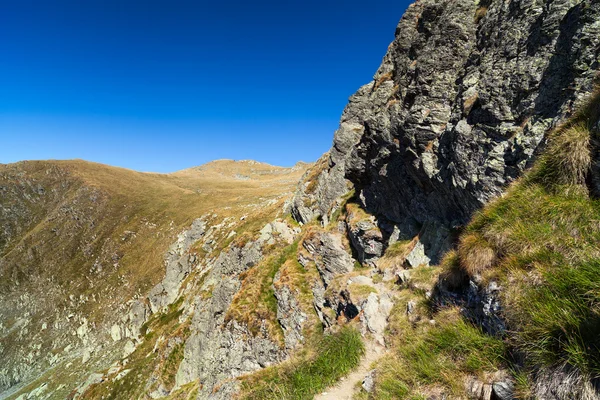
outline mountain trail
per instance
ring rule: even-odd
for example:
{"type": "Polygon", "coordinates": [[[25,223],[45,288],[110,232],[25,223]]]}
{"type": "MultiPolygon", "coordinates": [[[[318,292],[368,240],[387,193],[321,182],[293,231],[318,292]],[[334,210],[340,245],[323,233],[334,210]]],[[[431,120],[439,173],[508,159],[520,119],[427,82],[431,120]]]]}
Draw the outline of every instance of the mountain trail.
{"type": "Polygon", "coordinates": [[[372,340],[371,340],[366,343],[365,350],[365,354],[356,370],[340,380],[337,384],[326,391],[316,396],[315,395],[315,400],[351,400],[356,391],[357,383],[361,383],[365,377],[372,368],[372,364],[383,356],[386,350],[384,347],[372,340]]]}

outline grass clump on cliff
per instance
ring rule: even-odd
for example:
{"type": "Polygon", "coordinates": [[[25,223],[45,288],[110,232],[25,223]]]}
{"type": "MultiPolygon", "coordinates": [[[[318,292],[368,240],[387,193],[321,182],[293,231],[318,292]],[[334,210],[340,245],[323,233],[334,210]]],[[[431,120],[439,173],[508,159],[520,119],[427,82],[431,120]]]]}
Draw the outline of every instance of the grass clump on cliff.
{"type": "Polygon", "coordinates": [[[429,302],[421,292],[408,288],[402,290],[391,314],[388,330],[391,352],[378,362],[375,390],[371,398],[362,393],[363,398],[390,399],[409,399],[424,398],[435,393],[444,393],[455,398],[466,397],[465,379],[469,376],[475,376],[484,381],[499,369],[503,362],[505,351],[504,343],[499,339],[484,334],[481,329],[464,319],[457,308],[449,307],[434,313],[429,306],[429,302]]]}
{"type": "Polygon", "coordinates": [[[462,236],[458,249],[458,262],[463,273],[478,277],[484,281],[497,280],[503,285],[502,298],[505,318],[511,331],[510,343],[525,355],[526,363],[533,370],[566,366],[588,377],[600,376],[600,264],[600,201],[594,195],[591,187],[593,127],[600,113],[600,95],[595,95],[581,111],[549,135],[547,147],[534,166],[524,177],[510,188],[505,196],[493,202],[476,215],[462,236]]]}
{"type": "Polygon", "coordinates": [[[273,287],[273,283],[276,273],[288,262],[296,262],[298,243],[296,242],[281,250],[258,265],[241,274],[242,287],[233,300],[225,318],[226,322],[232,320],[245,323],[254,335],[258,335],[263,324],[267,324],[272,337],[283,341],[283,333],[277,321],[277,301],[273,287]]]}
{"type": "Polygon", "coordinates": [[[296,399],[300,400],[311,399],[318,394],[344,376],[357,366],[365,350],[360,333],[354,328],[347,326],[339,331],[330,335],[323,336],[306,346],[308,350],[303,354],[299,354],[293,359],[286,363],[260,371],[252,375],[242,378],[242,399],[296,399]]]}

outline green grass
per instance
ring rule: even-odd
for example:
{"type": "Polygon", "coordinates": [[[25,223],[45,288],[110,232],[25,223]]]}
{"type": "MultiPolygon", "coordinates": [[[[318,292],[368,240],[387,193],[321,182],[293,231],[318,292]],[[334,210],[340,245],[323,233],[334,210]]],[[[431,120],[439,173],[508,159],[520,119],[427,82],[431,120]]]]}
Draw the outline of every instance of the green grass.
{"type": "Polygon", "coordinates": [[[359,364],[361,357],[364,353],[364,346],[359,332],[350,327],[344,327],[339,332],[329,335],[325,335],[312,346],[313,354],[307,354],[303,357],[278,366],[267,369],[242,379],[242,399],[249,399],[310,399],[346,375],[359,364]]]}
{"type": "MultiPolygon", "coordinates": [[[[486,279],[499,279],[507,288],[503,297],[505,308],[505,317],[513,331],[514,345],[527,355],[530,364],[537,366],[551,366],[566,363],[592,376],[600,374],[600,312],[600,285],[598,281],[600,274],[600,202],[588,196],[583,188],[563,187],[546,188],[545,184],[524,181],[512,189],[507,196],[482,212],[468,229],[468,235],[482,238],[494,251],[496,261],[481,272],[486,279]]],[[[461,260],[464,265],[466,258],[463,253],[461,260]]]]}
{"type": "Polygon", "coordinates": [[[377,294],[377,290],[372,286],[353,283],[347,286],[351,298],[355,302],[368,298],[371,293],[377,294]]]}
{"type": "MultiPolygon", "coordinates": [[[[505,196],[491,203],[475,216],[461,238],[455,259],[443,274],[446,278],[463,273],[480,276],[484,281],[497,280],[505,288],[502,292],[503,314],[511,331],[506,341],[525,356],[525,365],[529,371],[545,367],[569,366],[589,377],[600,377],[600,257],[600,201],[591,194],[587,184],[592,163],[592,127],[598,119],[600,111],[600,95],[595,94],[581,111],[550,134],[548,146],[533,167],[522,179],[511,186],[505,196]]],[[[519,371],[518,377],[525,387],[524,373],[519,371]]]]}
{"type": "Polygon", "coordinates": [[[445,393],[456,397],[465,396],[464,377],[474,375],[484,379],[486,374],[493,373],[502,365],[506,350],[503,341],[486,335],[476,326],[463,319],[457,309],[445,309],[434,315],[436,324],[430,323],[428,318],[424,318],[426,313],[426,302],[421,296],[415,297],[411,296],[398,303],[393,311],[389,334],[393,339],[391,354],[380,361],[376,383],[376,399],[411,399],[426,395],[432,387],[444,388],[445,393]],[[411,321],[405,316],[406,302],[409,298],[421,302],[415,313],[422,315],[418,320],[411,321]]]}
{"type": "Polygon", "coordinates": [[[543,272],[544,283],[538,287],[526,289],[521,297],[515,303],[515,311],[511,319],[519,328],[516,337],[516,345],[528,355],[530,363],[536,365],[557,365],[566,363],[577,368],[589,376],[600,376],[600,302],[600,260],[595,260],[577,266],[549,269],[543,272]]]}

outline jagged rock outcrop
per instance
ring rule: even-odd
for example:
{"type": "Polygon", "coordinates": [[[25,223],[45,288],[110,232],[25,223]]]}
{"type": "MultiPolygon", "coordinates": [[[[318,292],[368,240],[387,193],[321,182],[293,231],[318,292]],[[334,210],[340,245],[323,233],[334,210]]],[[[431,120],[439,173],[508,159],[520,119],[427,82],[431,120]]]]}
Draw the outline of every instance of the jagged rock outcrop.
{"type": "MultiPolygon", "coordinates": [[[[275,221],[266,225],[260,232],[259,238],[248,242],[242,247],[234,246],[222,252],[211,267],[203,281],[201,294],[197,296],[192,305],[191,334],[185,345],[184,357],[177,374],[176,387],[197,380],[201,382],[202,388],[198,398],[227,399],[237,391],[237,383],[232,379],[242,375],[268,366],[283,360],[286,356],[285,351],[270,334],[264,322],[258,334],[253,333],[243,324],[235,320],[227,320],[226,314],[242,284],[240,274],[257,265],[264,257],[263,246],[275,244],[278,240],[287,243],[293,241],[298,232],[281,221],[275,221]]],[[[298,305],[280,292],[279,303],[285,303],[283,307],[294,308],[298,305]]],[[[297,335],[291,337],[287,335],[285,348],[292,349],[300,339],[297,335]]],[[[295,323],[299,323],[301,328],[302,321],[294,321],[293,317],[289,322],[288,328],[296,331],[295,323]]]]}
{"type": "Polygon", "coordinates": [[[303,246],[311,256],[300,260],[305,265],[309,260],[315,263],[324,284],[327,285],[332,280],[334,276],[352,271],[354,267],[354,261],[342,243],[342,235],[338,233],[324,232],[317,232],[307,235],[303,242],[303,246]]]}
{"type": "MultiPolygon", "coordinates": [[[[303,221],[312,216],[321,216],[325,221],[337,207],[340,198],[348,189],[345,179],[355,187],[364,205],[380,219],[389,221],[408,231],[431,220],[449,227],[464,225],[475,210],[497,195],[529,165],[544,142],[545,133],[573,110],[576,103],[593,88],[600,51],[600,4],[595,1],[548,1],[524,0],[475,2],[471,0],[445,1],[421,0],[410,6],[397,27],[396,36],[372,82],[362,87],[351,98],[342,116],[331,151],[319,162],[323,169],[313,184],[301,183],[294,201],[294,213],[303,221]]],[[[412,238],[417,231],[403,232],[412,238]]]]}
{"type": "Polygon", "coordinates": [[[152,312],[156,312],[162,308],[172,303],[176,300],[181,284],[185,278],[191,271],[197,261],[196,255],[189,255],[189,248],[200,239],[206,230],[206,223],[201,217],[194,221],[189,229],[179,234],[177,240],[169,249],[165,257],[166,275],[162,281],[150,291],[148,298],[152,312]]]}

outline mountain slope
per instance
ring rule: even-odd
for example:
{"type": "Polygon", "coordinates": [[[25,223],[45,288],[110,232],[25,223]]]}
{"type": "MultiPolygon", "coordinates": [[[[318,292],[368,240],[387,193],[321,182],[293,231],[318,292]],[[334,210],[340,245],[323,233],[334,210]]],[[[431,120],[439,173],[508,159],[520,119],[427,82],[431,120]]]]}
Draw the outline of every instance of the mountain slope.
{"type": "Polygon", "coordinates": [[[290,170],[253,162],[237,162],[222,160],[198,168],[167,175],[141,173],[81,161],[29,162],[0,166],[0,186],[3,194],[0,218],[3,228],[0,264],[0,324],[2,358],[8,361],[2,368],[0,383],[4,389],[64,360],[79,357],[87,360],[97,347],[111,338],[111,326],[127,314],[130,301],[147,292],[163,278],[165,271],[165,254],[180,232],[200,216],[209,215],[215,220],[227,220],[230,230],[238,229],[249,220],[273,219],[285,197],[302,173],[302,167],[290,170]]]}
{"type": "Polygon", "coordinates": [[[538,0],[418,0],[407,10],[396,30],[396,36],[372,82],[359,89],[345,109],[331,150],[313,165],[301,165],[289,170],[248,162],[220,161],[169,175],[145,174],[82,162],[36,162],[2,166],[0,290],[0,351],[7,362],[0,371],[1,397],[26,398],[146,399],[314,398],[354,370],[375,347],[382,353],[353,394],[358,399],[446,398],[501,399],[537,397],[547,399],[594,399],[598,396],[598,265],[598,97],[585,104],[594,87],[600,54],[600,3],[596,1],[538,0]]]}

